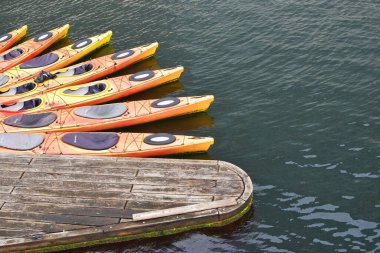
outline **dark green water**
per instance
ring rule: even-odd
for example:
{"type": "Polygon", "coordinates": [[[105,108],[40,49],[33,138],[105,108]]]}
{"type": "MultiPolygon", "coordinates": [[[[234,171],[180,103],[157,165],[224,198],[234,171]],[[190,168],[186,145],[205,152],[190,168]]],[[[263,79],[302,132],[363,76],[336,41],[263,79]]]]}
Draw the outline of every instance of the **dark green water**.
{"type": "Polygon", "coordinates": [[[71,23],[70,39],[75,40],[111,29],[114,33],[111,44],[91,56],[106,54],[113,50],[120,50],[157,40],[161,44],[155,58],[126,71],[130,72],[149,67],[169,67],[181,64],[186,68],[179,82],[146,92],[132,98],[156,98],[167,94],[178,95],[193,95],[214,94],[217,100],[208,112],[128,129],[135,131],[165,131],[216,137],[216,143],[207,155],[191,156],[192,158],[221,159],[237,164],[248,172],[255,184],[255,212],[240,223],[225,229],[200,231],[163,239],[87,249],[83,252],[351,252],[380,252],[380,37],[380,2],[367,0],[359,1],[276,0],[206,1],[18,1],[2,0],[0,32],[28,23],[32,35],[64,24],[71,23]]]}

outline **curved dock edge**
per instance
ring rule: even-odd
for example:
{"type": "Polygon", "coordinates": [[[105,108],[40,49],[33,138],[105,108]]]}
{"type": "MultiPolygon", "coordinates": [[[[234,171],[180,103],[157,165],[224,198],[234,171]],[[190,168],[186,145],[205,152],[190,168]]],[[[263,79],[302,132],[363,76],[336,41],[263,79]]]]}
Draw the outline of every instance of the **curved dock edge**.
{"type": "MultiPolygon", "coordinates": [[[[142,170],[149,171],[158,171],[153,168],[163,168],[160,170],[166,170],[172,167],[187,169],[198,170],[202,172],[204,177],[211,177],[212,173],[208,169],[215,171],[222,177],[226,178],[232,175],[237,174],[230,180],[225,180],[219,179],[214,181],[223,183],[220,185],[216,185],[214,190],[220,189],[221,193],[213,197],[213,201],[224,200],[230,198],[228,191],[229,186],[236,188],[237,183],[241,184],[241,181],[244,186],[239,192],[240,196],[235,195],[236,205],[221,207],[176,215],[140,221],[134,221],[130,219],[121,219],[120,223],[116,224],[52,233],[44,234],[36,234],[22,238],[18,237],[0,240],[0,252],[20,251],[31,252],[48,252],[65,250],[103,244],[107,244],[132,240],[137,239],[152,238],[171,235],[199,229],[225,226],[238,220],[242,217],[250,210],[253,200],[253,186],[250,177],[240,168],[230,163],[222,161],[194,160],[166,159],[113,158],[107,159],[101,158],[103,163],[108,162],[118,164],[120,166],[131,167],[141,164],[145,166],[142,170]],[[223,190],[227,192],[226,196],[223,195],[223,190]]],[[[66,159],[71,169],[75,169],[78,164],[92,164],[89,166],[95,166],[96,160],[100,162],[100,158],[92,157],[88,158],[76,157],[62,157],[58,158],[54,157],[56,163],[62,162],[66,159]]],[[[21,160],[32,167],[35,162],[35,166],[47,163],[46,156],[27,156],[23,155],[21,160]]],[[[5,156],[0,155],[0,163],[2,158],[4,158],[5,163],[11,163],[16,157],[5,156]]]]}
{"type": "Polygon", "coordinates": [[[229,218],[215,222],[209,223],[191,225],[183,227],[177,228],[166,229],[162,231],[155,231],[133,235],[118,236],[112,237],[91,241],[69,244],[64,244],[55,246],[32,250],[27,250],[24,252],[32,253],[53,252],[73,249],[86,247],[100,245],[116,243],[129,241],[139,239],[157,238],[157,237],[174,235],[194,230],[209,228],[213,228],[225,226],[230,224],[238,220],[244,216],[248,212],[252,206],[253,200],[252,196],[244,207],[240,212],[229,218]]]}

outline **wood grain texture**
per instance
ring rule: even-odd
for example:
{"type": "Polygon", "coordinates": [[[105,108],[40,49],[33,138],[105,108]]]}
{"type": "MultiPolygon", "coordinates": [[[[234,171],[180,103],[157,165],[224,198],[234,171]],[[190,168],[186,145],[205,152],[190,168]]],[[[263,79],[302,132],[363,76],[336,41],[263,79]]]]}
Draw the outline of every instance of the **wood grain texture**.
{"type": "Polygon", "coordinates": [[[219,226],[237,219],[250,206],[253,190],[251,181],[246,173],[234,165],[220,161],[163,159],[115,158],[52,156],[37,156],[0,154],[1,173],[0,182],[0,252],[8,252],[35,249],[54,250],[69,247],[80,247],[91,244],[169,234],[202,227],[219,226]]]}

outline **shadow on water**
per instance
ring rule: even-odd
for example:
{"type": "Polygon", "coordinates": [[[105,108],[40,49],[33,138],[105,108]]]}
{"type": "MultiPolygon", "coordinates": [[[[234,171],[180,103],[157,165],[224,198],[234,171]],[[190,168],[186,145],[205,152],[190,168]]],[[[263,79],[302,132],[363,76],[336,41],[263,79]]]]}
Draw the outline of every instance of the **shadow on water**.
{"type": "Polygon", "coordinates": [[[165,156],[165,158],[174,159],[186,159],[203,160],[210,160],[213,158],[207,153],[190,153],[188,154],[183,154],[177,155],[165,156]]]}
{"type": "Polygon", "coordinates": [[[153,70],[160,69],[160,66],[156,58],[155,57],[151,57],[149,58],[132,65],[120,70],[120,71],[114,73],[109,76],[111,77],[132,74],[137,72],[149,69],[153,70]]]}
{"type": "Polygon", "coordinates": [[[65,47],[74,43],[74,41],[67,37],[64,38],[58,41],[48,48],[47,50],[43,51],[43,53],[42,54],[56,50],[60,49],[61,48],[65,47]]]}
{"type": "Polygon", "coordinates": [[[130,101],[139,100],[160,98],[164,96],[167,96],[172,93],[184,89],[184,85],[179,81],[169,83],[150,89],[143,92],[139,93],[126,97],[116,100],[112,101],[112,103],[130,101]]]}
{"type": "MultiPolygon", "coordinates": [[[[230,239],[235,233],[239,233],[241,231],[242,227],[246,227],[254,217],[255,212],[254,207],[251,207],[249,211],[240,219],[228,225],[222,227],[208,228],[200,229],[168,236],[164,236],[156,238],[142,239],[138,239],[130,241],[104,245],[87,247],[79,249],[68,250],[63,252],[67,253],[100,252],[118,253],[125,252],[140,252],[144,251],[155,252],[162,252],[154,249],[167,249],[176,250],[176,248],[172,246],[178,242],[185,241],[192,236],[201,235],[216,237],[223,239],[230,239]]],[[[182,248],[181,245],[178,245],[179,248],[182,248]]]]}
{"type": "Polygon", "coordinates": [[[27,34],[27,35],[20,39],[13,47],[25,42],[26,41],[34,37],[32,36],[31,36],[27,34]]]}
{"type": "Polygon", "coordinates": [[[205,112],[199,112],[199,113],[187,115],[182,116],[153,122],[135,126],[113,129],[110,131],[117,132],[167,132],[175,134],[183,134],[184,132],[205,127],[210,128],[214,126],[214,119],[205,112]]]}
{"type": "Polygon", "coordinates": [[[111,44],[107,44],[99,48],[87,55],[82,58],[81,57],[81,62],[86,61],[100,57],[111,54],[115,52],[115,50],[112,46],[111,44]]]}

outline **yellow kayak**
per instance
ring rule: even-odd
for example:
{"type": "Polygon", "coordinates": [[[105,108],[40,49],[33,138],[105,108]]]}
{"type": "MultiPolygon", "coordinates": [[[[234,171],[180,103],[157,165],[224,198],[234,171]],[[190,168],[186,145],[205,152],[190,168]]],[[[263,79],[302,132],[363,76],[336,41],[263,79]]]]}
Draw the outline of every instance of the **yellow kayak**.
{"type": "Polygon", "coordinates": [[[25,25],[18,29],[12,31],[8,33],[0,35],[0,53],[4,52],[5,51],[15,44],[26,35],[27,31],[27,26],[25,25]]]}
{"type": "Polygon", "coordinates": [[[26,61],[35,57],[51,46],[53,44],[67,35],[69,28],[68,24],[62,27],[41,33],[30,39],[0,54],[0,72],[3,72],[26,61]]]}
{"type": "Polygon", "coordinates": [[[114,133],[110,132],[106,133],[90,133],[86,132],[56,133],[51,133],[26,134],[22,133],[0,133],[0,153],[25,154],[73,155],[98,156],[108,156],[147,157],[168,155],[197,152],[207,152],[210,147],[214,142],[213,137],[202,137],[179,135],[175,135],[163,133],[114,133]]]}
{"type": "Polygon", "coordinates": [[[70,45],[38,57],[33,58],[0,74],[0,89],[5,91],[8,87],[13,86],[17,83],[28,79],[37,77],[41,71],[51,71],[66,67],[98,48],[108,43],[112,35],[112,31],[108,31],[108,32],[85,39],[80,40],[70,45]]]}
{"type": "Polygon", "coordinates": [[[72,86],[93,81],[109,75],[135,63],[150,57],[154,54],[158,46],[157,42],[130,49],[123,50],[112,54],[93,59],[70,66],[66,68],[56,70],[51,72],[51,78],[38,81],[39,78],[26,80],[8,88],[7,91],[0,91],[0,104],[5,103],[10,101],[19,100],[35,95],[40,95],[60,88],[72,86]]]}

